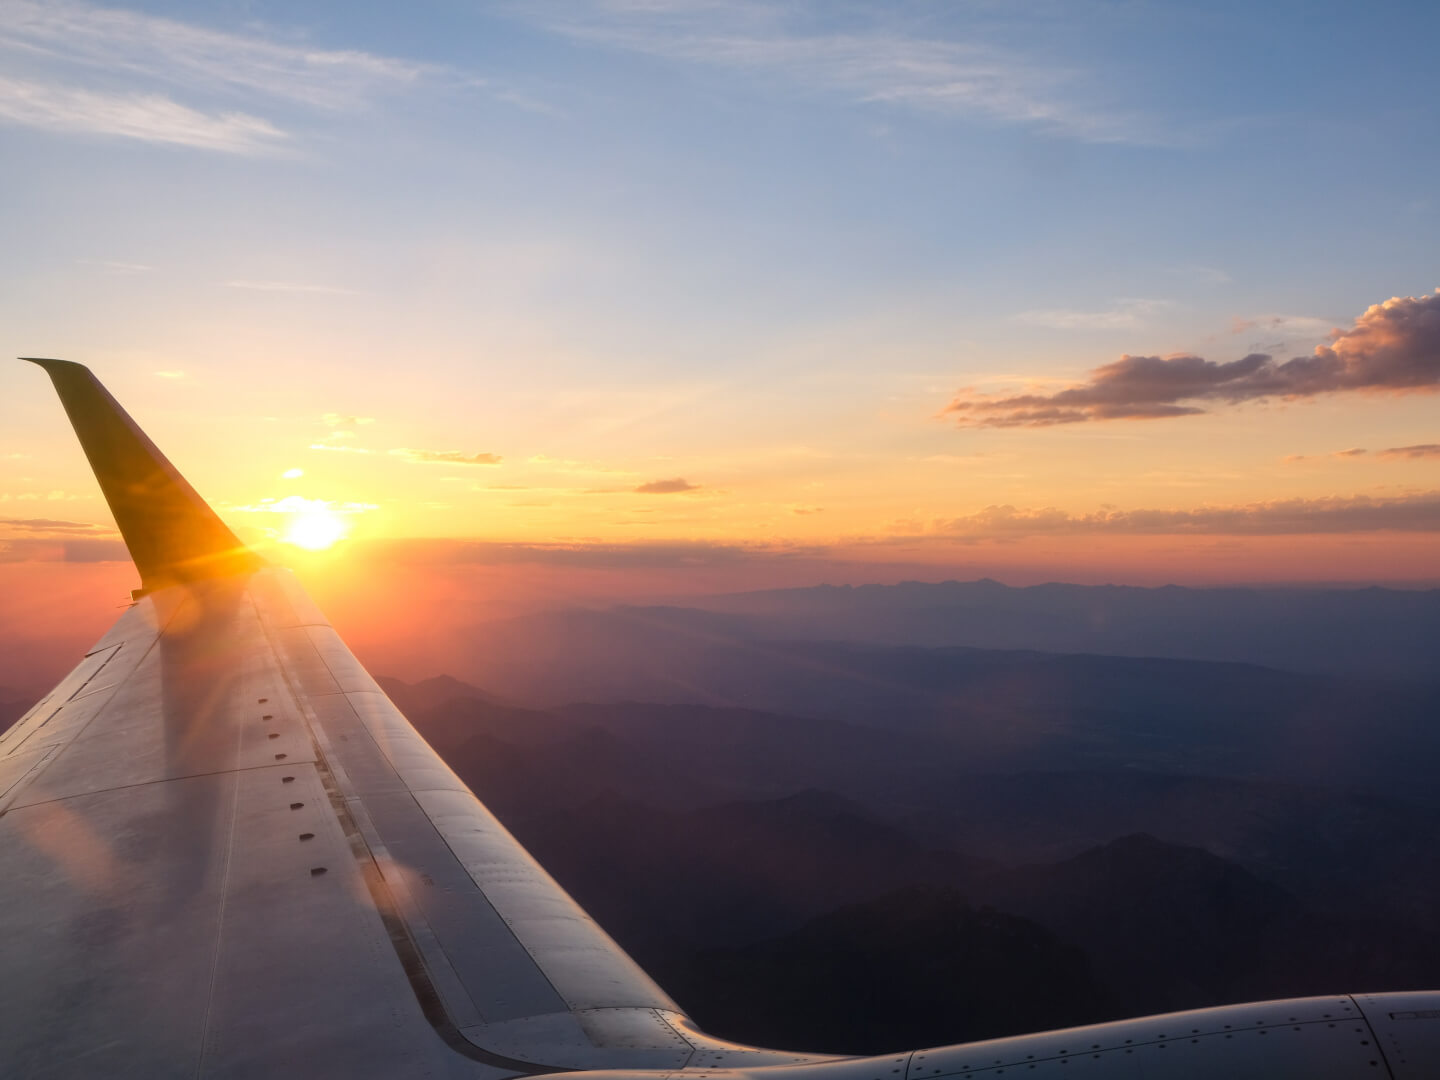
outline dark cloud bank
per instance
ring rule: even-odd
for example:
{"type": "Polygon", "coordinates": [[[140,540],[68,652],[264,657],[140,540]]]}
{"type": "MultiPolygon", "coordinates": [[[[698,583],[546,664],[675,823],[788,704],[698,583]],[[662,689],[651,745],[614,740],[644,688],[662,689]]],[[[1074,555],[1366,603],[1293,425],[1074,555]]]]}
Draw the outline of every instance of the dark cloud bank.
{"type": "Polygon", "coordinates": [[[1215,362],[1192,354],[1167,357],[1126,355],[1093,371],[1089,381],[1055,393],[1005,396],[960,395],[944,410],[965,427],[1036,427],[1107,419],[1152,419],[1204,413],[1215,402],[1230,404],[1273,398],[1297,399],[1338,392],[1433,392],[1440,388],[1440,291],[1430,296],[1395,298],[1370,307],[1348,330],[1334,330],[1329,343],[1315,347],[1314,354],[1279,362],[1267,354],[1255,353],[1231,362],[1215,362]]]}

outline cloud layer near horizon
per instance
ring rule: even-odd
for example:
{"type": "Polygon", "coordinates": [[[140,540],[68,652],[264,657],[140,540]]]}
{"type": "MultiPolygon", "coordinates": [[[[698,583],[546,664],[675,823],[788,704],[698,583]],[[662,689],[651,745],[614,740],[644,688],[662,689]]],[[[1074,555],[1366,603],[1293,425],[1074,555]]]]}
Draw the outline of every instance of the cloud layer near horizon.
{"type": "MultiPolygon", "coordinates": [[[[928,527],[881,539],[848,541],[847,548],[942,540],[966,543],[1067,535],[1242,536],[1328,535],[1385,532],[1440,533],[1440,489],[1391,497],[1359,495],[1293,499],[1185,509],[1106,509],[1079,514],[1055,508],[1023,508],[996,504],[970,515],[934,521],[928,527]]],[[[831,545],[752,544],[718,541],[631,543],[584,541],[552,544],[439,538],[372,540],[357,546],[357,555],[402,564],[537,564],[599,569],[696,568],[758,559],[835,558],[842,548],[831,545]]],[[[63,523],[53,536],[0,537],[0,562],[62,561],[67,562],[128,561],[129,556],[119,539],[78,537],[71,529],[90,528],[63,523]]]]}
{"type": "Polygon", "coordinates": [[[1297,399],[1338,392],[1433,392],[1440,388],[1440,288],[1434,294],[1420,297],[1396,297],[1368,308],[1348,330],[1333,330],[1330,343],[1317,346],[1312,354],[1278,362],[1268,354],[1253,353],[1233,362],[1217,362],[1189,354],[1166,357],[1126,355],[1093,371],[1088,381],[1051,394],[991,395],[961,394],[944,410],[965,427],[1034,427],[1112,419],[1154,419],[1204,413],[1212,403],[1234,404],[1272,398],[1297,399]]]}
{"type": "Polygon", "coordinates": [[[1013,538],[1041,535],[1100,533],[1162,535],[1218,535],[1241,536],[1327,534],[1390,531],[1413,532],[1440,532],[1440,490],[1388,498],[1360,496],[1275,500],[1241,505],[1169,510],[1103,510],[1087,514],[1075,514],[1052,508],[1026,510],[1008,506],[992,506],[968,516],[937,523],[938,533],[973,540],[1013,538]]]}

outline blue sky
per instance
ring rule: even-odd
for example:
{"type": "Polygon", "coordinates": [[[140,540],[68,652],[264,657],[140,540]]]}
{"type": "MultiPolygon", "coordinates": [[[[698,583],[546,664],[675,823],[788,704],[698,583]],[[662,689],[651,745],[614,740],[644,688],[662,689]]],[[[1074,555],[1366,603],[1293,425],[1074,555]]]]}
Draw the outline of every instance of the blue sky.
{"type": "MultiPolygon", "coordinates": [[[[1427,297],[1439,283],[1434,5],[546,0],[524,3],[102,5],[0,1],[0,227],[9,255],[0,269],[0,317],[13,348],[91,362],[233,516],[288,493],[273,477],[303,466],[307,497],[364,507],[376,534],[625,537],[644,520],[651,536],[836,543],[930,534],[999,506],[1076,515],[1337,499],[1410,500],[1434,494],[1436,458],[1374,453],[1438,442],[1430,384],[1258,404],[1214,399],[1190,416],[1028,431],[958,429],[946,407],[956,396],[1075,386],[1119,355],[1302,356],[1388,297],[1427,297]],[[487,468],[414,469],[415,448],[501,458],[487,468]],[[640,509],[617,497],[667,477],[688,480],[684,493],[640,509]],[[340,440],[325,414],[376,419],[340,440]],[[1328,455],[1367,447],[1364,462],[1328,455]]],[[[104,523],[75,457],[58,451],[51,405],[18,364],[0,373],[0,454],[15,455],[0,500],[65,492],[68,519],[104,523]]]]}

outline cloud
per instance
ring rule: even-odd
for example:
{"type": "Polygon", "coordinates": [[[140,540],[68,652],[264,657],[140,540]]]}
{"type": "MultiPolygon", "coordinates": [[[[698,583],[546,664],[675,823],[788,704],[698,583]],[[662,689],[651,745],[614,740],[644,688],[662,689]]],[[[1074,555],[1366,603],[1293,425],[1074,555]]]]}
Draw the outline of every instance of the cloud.
{"type": "Polygon", "coordinates": [[[145,264],[108,260],[86,259],[76,259],[77,264],[92,266],[103,269],[109,273],[125,275],[143,273],[153,271],[155,267],[145,264]]]}
{"type": "Polygon", "coordinates": [[[1114,301],[1111,309],[1091,312],[1066,309],[1034,310],[1019,313],[1014,317],[1018,321],[1057,329],[1074,330],[1106,330],[1139,328],[1149,314],[1172,306],[1172,301],[1135,298],[1122,298],[1114,301]]]}
{"type": "Polygon", "coordinates": [[[179,370],[160,370],[152,373],[157,377],[169,380],[176,380],[186,378],[186,372],[179,370]]]}
{"type": "Polygon", "coordinates": [[[554,458],[544,454],[537,454],[526,459],[529,464],[540,466],[552,472],[575,474],[602,474],[633,475],[633,471],[583,460],[554,458]]]}
{"type": "Polygon", "coordinates": [[[945,410],[963,427],[1033,427],[1112,419],[1156,419],[1204,413],[1212,402],[1230,405],[1274,398],[1294,400],[1338,392],[1433,392],[1440,388],[1440,292],[1428,296],[1394,298],[1368,308],[1348,330],[1332,330],[1329,343],[1316,346],[1312,354],[1278,362],[1267,354],[1253,353],[1235,361],[1217,362],[1188,354],[1165,357],[1128,355],[1092,371],[1090,381],[1050,394],[989,395],[961,394],[945,410]]]}
{"type": "MultiPolygon", "coordinates": [[[[1332,452],[1324,456],[1330,458],[1351,459],[1367,456],[1385,460],[1419,460],[1433,458],[1440,458],[1440,444],[1417,444],[1409,446],[1388,448],[1372,453],[1364,448],[1354,448],[1332,452]]],[[[1315,455],[1294,454],[1285,456],[1282,461],[1289,463],[1313,460],[1317,459],[1315,455]]]]}
{"type": "Polygon", "coordinates": [[[314,450],[368,455],[375,452],[369,449],[347,445],[324,442],[317,442],[309,445],[309,449],[314,450]]]}
{"type": "Polygon", "coordinates": [[[308,498],[298,495],[291,495],[280,499],[265,498],[252,505],[227,507],[230,511],[248,513],[271,513],[294,514],[325,512],[341,514],[357,514],[378,509],[378,504],[353,502],[343,502],[308,498]]]}
{"type": "Polygon", "coordinates": [[[1389,459],[1417,459],[1440,458],[1440,444],[1418,444],[1409,446],[1390,448],[1378,452],[1377,457],[1389,459]]]}
{"type": "Polygon", "coordinates": [[[267,120],[241,112],[208,113],[182,105],[162,94],[126,92],[117,93],[51,85],[16,78],[0,77],[0,121],[67,134],[102,134],[236,154],[256,155],[275,152],[289,137],[267,120]]]}
{"type": "Polygon", "coordinates": [[[499,465],[503,460],[501,456],[493,453],[479,453],[468,455],[458,451],[442,451],[406,448],[399,448],[388,451],[391,455],[400,457],[415,463],[461,465],[481,465],[488,466],[499,465]]]}
{"type": "Polygon", "coordinates": [[[327,412],[321,418],[323,423],[330,427],[339,427],[346,428],[371,424],[375,422],[375,418],[371,417],[327,412]]]}
{"type": "Polygon", "coordinates": [[[102,562],[130,562],[130,555],[123,542],[117,539],[67,539],[9,538],[0,540],[0,563],[45,562],[89,563],[102,562]]]}
{"type": "Polygon", "coordinates": [[[990,506],[975,514],[936,523],[935,532],[962,539],[1016,539],[1029,536],[1061,534],[1260,535],[1327,534],[1383,531],[1440,532],[1440,490],[1389,498],[1358,496],[1282,500],[1180,510],[1102,510],[1086,514],[1074,514],[1054,508],[1022,509],[1007,505],[990,506]]]}
{"type": "MultiPolygon", "coordinates": [[[[1323,456],[1327,458],[1346,459],[1353,459],[1368,455],[1369,451],[1364,448],[1351,448],[1343,450],[1331,452],[1323,456]]],[[[1318,455],[1291,454],[1283,456],[1281,460],[1286,464],[1318,460],[1318,455]]]]}
{"type": "Polygon", "coordinates": [[[17,519],[0,517],[0,529],[7,529],[30,532],[92,533],[114,531],[91,523],[84,523],[53,519],[17,519]]]}
{"type": "Polygon", "coordinates": [[[711,542],[608,543],[592,541],[549,544],[488,542],[452,539],[403,539],[370,542],[365,546],[373,554],[389,562],[425,565],[475,564],[488,565],[535,564],[595,569],[685,569],[732,564],[754,560],[824,555],[825,549],[813,546],[734,544],[711,542]]]}
{"type": "Polygon", "coordinates": [[[2,0],[0,8],[0,47],[22,54],[47,56],[81,68],[159,79],[186,88],[240,91],[326,109],[352,109],[384,91],[412,85],[433,67],[353,50],[326,50],[299,43],[277,41],[253,34],[233,34],[147,13],[58,0],[2,0]]]}
{"type": "Polygon", "coordinates": [[[161,16],[67,0],[0,0],[0,57],[7,75],[0,79],[0,120],[55,132],[109,135],[236,154],[272,154],[293,144],[295,136],[255,112],[279,106],[320,112],[358,111],[382,97],[429,86],[469,89],[486,88],[495,98],[533,109],[536,105],[517,92],[446,67],[347,49],[324,49],[305,42],[254,33],[232,33],[161,16]],[[214,103],[227,98],[244,104],[226,109],[214,103]]]}
{"type": "Polygon", "coordinates": [[[232,280],[224,283],[225,287],[245,290],[299,294],[338,295],[364,295],[358,291],[345,288],[325,285],[275,281],[262,281],[232,280]]]}
{"type": "Polygon", "coordinates": [[[824,507],[809,505],[792,505],[790,509],[792,513],[798,516],[808,516],[824,512],[824,507]]]}
{"type": "Polygon", "coordinates": [[[633,489],[634,493],[647,494],[665,494],[680,493],[698,490],[700,486],[691,483],[685,479],[677,477],[644,483],[633,489]]]}
{"type": "Polygon", "coordinates": [[[1240,334],[1258,330],[1283,338],[1316,338],[1326,334],[1332,330],[1333,322],[1322,318],[1281,314],[1265,314],[1246,318],[1238,317],[1232,320],[1230,329],[1232,334],[1240,334]]]}
{"type": "Polygon", "coordinates": [[[541,0],[511,7],[517,15],[570,38],[669,60],[730,70],[751,80],[761,74],[814,94],[837,94],[853,101],[935,113],[974,116],[1089,142],[1148,142],[1136,118],[1087,103],[1086,80],[1050,61],[1031,58],[972,37],[942,37],[933,21],[918,35],[880,12],[866,22],[835,29],[835,8],[825,4],[648,0],[541,0]]]}

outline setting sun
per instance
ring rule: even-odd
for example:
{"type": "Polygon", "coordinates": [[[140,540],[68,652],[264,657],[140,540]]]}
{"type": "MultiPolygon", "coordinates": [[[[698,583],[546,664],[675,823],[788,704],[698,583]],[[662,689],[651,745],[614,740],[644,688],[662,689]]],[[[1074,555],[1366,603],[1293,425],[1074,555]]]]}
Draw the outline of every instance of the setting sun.
{"type": "Polygon", "coordinates": [[[280,538],[285,542],[312,551],[327,549],[346,535],[349,527],[340,515],[323,506],[314,506],[292,514],[280,538]]]}

